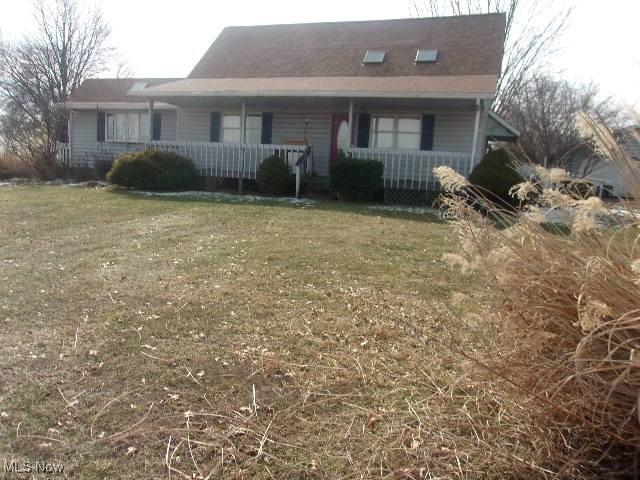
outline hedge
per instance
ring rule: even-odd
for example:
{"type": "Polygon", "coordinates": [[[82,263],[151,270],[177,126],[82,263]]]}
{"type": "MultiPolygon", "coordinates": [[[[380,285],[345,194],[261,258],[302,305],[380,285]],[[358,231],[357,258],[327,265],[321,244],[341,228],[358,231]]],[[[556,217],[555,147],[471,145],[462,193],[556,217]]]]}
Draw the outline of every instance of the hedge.
{"type": "Polygon", "coordinates": [[[373,200],[376,194],[383,187],[383,177],[384,167],[381,162],[373,160],[347,159],[343,159],[335,162],[331,165],[330,173],[332,187],[343,197],[350,200],[358,200],[369,201],[373,200]]]}
{"type": "Polygon", "coordinates": [[[291,174],[285,161],[276,154],[264,160],[260,165],[256,179],[259,191],[266,194],[273,195],[284,195],[290,192],[292,184],[291,174]]]}
{"type": "Polygon", "coordinates": [[[196,176],[196,171],[193,161],[174,153],[149,149],[143,151],[121,155],[114,163],[107,176],[107,181],[117,185],[139,189],[160,190],[176,190],[192,186],[196,176]]]}

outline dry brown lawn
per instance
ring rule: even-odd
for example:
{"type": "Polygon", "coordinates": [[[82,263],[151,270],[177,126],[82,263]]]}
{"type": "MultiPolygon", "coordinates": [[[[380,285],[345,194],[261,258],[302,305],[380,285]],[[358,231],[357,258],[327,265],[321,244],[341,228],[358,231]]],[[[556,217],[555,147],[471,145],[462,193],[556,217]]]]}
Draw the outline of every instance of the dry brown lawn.
{"type": "Polygon", "coordinates": [[[440,262],[452,244],[449,227],[435,216],[394,213],[334,203],[295,206],[275,203],[244,204],[219,200],[146,198],[104,190],[50,186],[0,187],[0,413],[0,460],[63,462],[66,476],[76,478],[528,478],[545,475],[540,449],[532,449],[523,430],[509,426],[509,417],[521,415],[528,407],[510,401],[474,371],[472,365],[428,337],[463,341],[469,354],[487,347],[496,336],[488,322],[485,336],[463,338],[441,307],[452,298],[473,310],[474,285],[440,262]]]}

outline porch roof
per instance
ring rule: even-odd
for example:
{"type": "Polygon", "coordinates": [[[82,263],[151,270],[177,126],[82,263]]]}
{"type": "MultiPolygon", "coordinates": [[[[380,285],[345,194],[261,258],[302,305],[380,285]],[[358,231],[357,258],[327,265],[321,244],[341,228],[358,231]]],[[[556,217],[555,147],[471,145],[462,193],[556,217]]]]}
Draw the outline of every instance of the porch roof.
{"type": "Polygon", "coordinates": [[[209,78],[201,79],[191,78],[149,87],[136,92],[137,96],[153,98],[186,97],[332,97],[355,98],[491,98],[496,94],[497,74],[481,75],[411,76],[373,77],[352,76],[330,77],[280,77],[258,78],[209,78]]]}

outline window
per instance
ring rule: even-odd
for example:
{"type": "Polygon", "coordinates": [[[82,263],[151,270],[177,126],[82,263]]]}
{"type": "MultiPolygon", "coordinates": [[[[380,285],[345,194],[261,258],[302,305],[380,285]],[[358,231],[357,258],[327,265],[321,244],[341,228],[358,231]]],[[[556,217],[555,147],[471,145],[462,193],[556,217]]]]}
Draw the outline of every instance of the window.
{"type": "MultiPolygon", "coordinates": [[[[241,116],[232,114],[224,114],[222,121],[222,142],[229,143],[241,143],[241,116]]],[[[246,143],[251,144],[261,144],[262,126],[262,118],[260,114],[247,115],[246,136],[246,143]]]]}
{"type": "Polygon", "coordinates": [[[416,118],[399,118],[397,121],[397,148],[402,149],[407,149],[418,150],[420,147],[420,120],[416,118]]]}
{"type": "Polygon", "coordinates": [[[383,64],[386,53],[384,50],[368,50],[365,55],[363,62],[365,64],[383,64]]]}
{"type": "Polygon", "coordinates": [[[247,119],[246,142],[249,144],[261,144],[262,136],[262,118],[260,114],[256,115],[248,115],[247,119]]]}
{"type": "Polygon", "coordinates": [[[418,118],[402,117],[374,117],[372,118],[371,131],[371,148],[392,149],[390,148],[419,150],[420,146],[420,133],[421,123],[418,118]]]}
{"type": "Polygon", "coordinates": [[[394,148],[394,126],[395,118],[373,117],[372,122],[372,147],[377,148],[394,148]]]}
{"type": "Polygon", "coordinates": [[[438,50],[427,50],[421,49],[417,51],[415,62],[416,64],[421,63],[432,63],[437,61],[438,50]]]}
{"type": "Polygon", "coordinates": [[[148,113],[130,112],[126,113],[114,113],[106,115],[106,140],[112,142],[142,142],[147,140],[149,127],[148,118],[148,113]]]}
{"type": "Polygon", "coordinates": [[[222,128],[222,142],[229,143],[240,143],[241,131],[241,120],[240,115],[227,115],[223,115],[222,128]]]}

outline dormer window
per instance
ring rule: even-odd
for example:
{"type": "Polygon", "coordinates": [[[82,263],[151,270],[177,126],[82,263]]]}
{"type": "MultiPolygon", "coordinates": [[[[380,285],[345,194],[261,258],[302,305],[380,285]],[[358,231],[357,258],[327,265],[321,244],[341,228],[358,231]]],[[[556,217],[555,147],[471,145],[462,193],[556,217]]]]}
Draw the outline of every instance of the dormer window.
{"type": "Polygon", "coordinates": [[[419,49],[416,55],[415,62],[416,64],[431,63],[437,62],[438,50],[419,49]]]}
{"type": "Polygon", "coordinates": [[[378,64],[383,64],[385,58],[386,52],[383,50],[368,50],[365,55],[363,62],[365,65],[378,64]]]}

